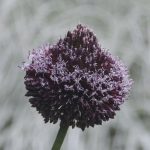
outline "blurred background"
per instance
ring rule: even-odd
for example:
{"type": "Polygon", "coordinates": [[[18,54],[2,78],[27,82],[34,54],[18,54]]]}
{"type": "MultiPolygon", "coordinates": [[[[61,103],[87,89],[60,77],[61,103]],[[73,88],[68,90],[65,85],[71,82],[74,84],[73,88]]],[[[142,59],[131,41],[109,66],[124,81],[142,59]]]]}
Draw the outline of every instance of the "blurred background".
{"type": "Polygon", "coordinates": [[[34,108],[31,108],[27,98],[24,95],[26,91],[24,85],[24,73],[17,66],[27,58],[29,50],[37,47],[44,43],[55,43],[57,39],[64,36],[68,30],[72,30],[78,23],[84,24],[91,28],[96,34],[102,47],[110,50],[114,55],[118,55],[128,67],[130,71],[130,74],[134,81],[134,84],[128,101],[125,102],[121,107],[121,111],[117,113],[115,119],[107,122],[102,125],[87,129],[83,132],[77,128],[73,130],[70,128],[61,150],[150,150],[150,70],[150,0],[75,0],[0,0],[0,86],[0,150],[50,150],[53,143],[59,127],[59,124],[45,124],[42,117],[36,112],[34,108]]]}

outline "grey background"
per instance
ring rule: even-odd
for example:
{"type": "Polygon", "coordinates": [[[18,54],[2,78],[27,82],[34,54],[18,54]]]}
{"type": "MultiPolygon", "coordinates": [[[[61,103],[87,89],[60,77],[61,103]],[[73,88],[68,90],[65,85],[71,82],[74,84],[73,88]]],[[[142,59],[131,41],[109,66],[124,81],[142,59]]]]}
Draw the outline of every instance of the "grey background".
{"type": "Polygon", "coordinates": [[[53,143],[59,127],[60,125],[44,124],[43,119],[34,109],[30,107],[28,100],[24,95],[26,91],[24,87],[24,73],[17,66],[27,58],[29,50],[37,47],[44,43],[55,43],[57,39],[64,36],[68,29],[71,30],[79,23],[87,25],[94,30],[102,47],[110,50],[110,52],[120,57],[129,68],[131,76],[134,80],[134,84],[128,101],[125,102],[121,107],[121,111],[117,113],[115,119],[105,123],[101,126],[97,126],[93,128],[88,129],[83,132],[77,128],[73,130],[70,128],[62,148],[62,150],[150,150],[150,70],[150,0],[90,0],[17,0],[0,0],[0,150],[49,150],[53,143]]]}

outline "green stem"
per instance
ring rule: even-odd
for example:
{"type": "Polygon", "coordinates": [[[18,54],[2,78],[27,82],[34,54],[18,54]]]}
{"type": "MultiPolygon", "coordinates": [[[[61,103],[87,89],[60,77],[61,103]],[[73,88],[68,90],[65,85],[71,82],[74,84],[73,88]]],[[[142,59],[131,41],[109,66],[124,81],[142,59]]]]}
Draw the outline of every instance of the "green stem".
{"type": "Polygon", "coordinates": [[[60,126],[60,128],[58,132],[57,136],[53,145],[52,150],[60,150],[61,147],[67,132],[68,128],[68,126],[60,126]]]}

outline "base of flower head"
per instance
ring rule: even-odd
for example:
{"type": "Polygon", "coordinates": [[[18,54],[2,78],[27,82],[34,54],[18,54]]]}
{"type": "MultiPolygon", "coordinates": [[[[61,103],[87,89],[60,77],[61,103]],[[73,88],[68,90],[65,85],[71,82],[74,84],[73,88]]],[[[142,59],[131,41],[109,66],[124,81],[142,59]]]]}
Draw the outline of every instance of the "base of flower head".
{"type": "MultiPolygon", "coordinates": [[[[27,90],[29,91],[25,95],[27,96],[33,97],[29,99],[29,100],[33,107],[37,108],[36,109],[44,118],[45,123],[50,122],[55,124],[59,120],[61,121],[61,125],[68,126],[72,126],[73,129],[76,126],[82,129],[83,130],[87,127],[91,126],[94,127],[94,125],[98,125],[102,124],[103,121],[106,121],[110,119],[108,118],[114,118],[116,109],[117,110],[119,110],[119,106],[114,103],[113,99],[106,102],[91,99],[88,95],[84,95],[84,91],[74,91],[74,92],[67,90],[69,91],[62,90],[66,83],[60,85],[62,86],[55,84],[57,83],[50,81],[51,85],[47,86],[52,89],[40,86],[40,82],[38,80],[38,75],[35,76],[37,77],[32,78],[32,82],[29,80],[25,82],[27,90]],[[78,93],[78,97],[74,97],[74,93],[78,93]],[[55,92],[51,90],[55,88],[55,92]],[[63,92],[59,92],[57,91],[62,91],[63,92]],[[33,85],[30,83],[34,83],[33,85]]],[[[29,75],[26,75],[25,79],[29,79],[29,75]]]]}

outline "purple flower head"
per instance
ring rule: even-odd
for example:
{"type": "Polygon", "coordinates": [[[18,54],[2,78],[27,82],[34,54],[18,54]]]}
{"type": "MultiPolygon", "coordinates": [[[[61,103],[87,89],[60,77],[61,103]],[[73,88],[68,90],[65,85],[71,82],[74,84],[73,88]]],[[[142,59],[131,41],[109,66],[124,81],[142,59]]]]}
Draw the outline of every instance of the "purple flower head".
{"type": "Polygon", "coordinates": [[[68,31],[68,32],[64,39],[60,39],[57,43],[53,45],[49,44],[44,45],[38,49],[34,49],[29,55],[27,62],[23,64],[22,69],[26,71],[25,80],[25,84],[27,91],[26,96],[30,97],[29,101],[37,110],[44,118],[45,122],[51,122],[55,123],[59,120],[61,121],[61,125],[66,125],[74,127],[77,126],[83,130],[87,127],[102,124],[102,121],[106,121],[115,116],[115,111],[119,110],[119,106],[124,102],[128,95],[133,81],[129,77],[128,72],[126,68],[119,59],[115,58],[108,52],[102,49],[98,43],[97,39],[93,32],[86,27],[79,24],[73,32],[68,31]]]}

